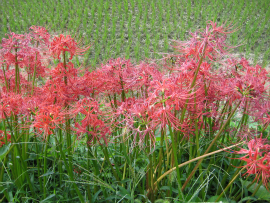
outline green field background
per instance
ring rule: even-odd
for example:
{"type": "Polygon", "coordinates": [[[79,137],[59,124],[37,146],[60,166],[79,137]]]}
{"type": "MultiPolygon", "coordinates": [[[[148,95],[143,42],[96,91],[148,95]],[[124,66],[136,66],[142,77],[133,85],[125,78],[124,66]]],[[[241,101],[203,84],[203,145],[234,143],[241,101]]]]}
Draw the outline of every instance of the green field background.
{"type": "Polygon", "coordinates": [[[142,60],[146,58],[160,58],[163,53],[170,53],[174,51],[171,47],[172,40],[184,40],[188,37],[189,31],[194,31],[199,28],[205,28],[206,23],[209,19],[218,23],[234,24],[239,30],[229,36],[229,43],[233,45],[243,45],[234,49],[234,53],[252,59],[254,63],[258,63],[264,66],[268,65],[270,58],[270,0],[154,0],[0,0],[0,37],[2,38],[10,31],[18,33],[26,33],[30,26],[34,25],[46,27],[52,35],[56,35],[60,33],[70,34],[78,39],[83,39],[85,44],[92,44],[91,49],[86,53],[85,62],[94,66],[105,61],[110,58],[124,57],[129,58],[134,62],[142,60]]]}

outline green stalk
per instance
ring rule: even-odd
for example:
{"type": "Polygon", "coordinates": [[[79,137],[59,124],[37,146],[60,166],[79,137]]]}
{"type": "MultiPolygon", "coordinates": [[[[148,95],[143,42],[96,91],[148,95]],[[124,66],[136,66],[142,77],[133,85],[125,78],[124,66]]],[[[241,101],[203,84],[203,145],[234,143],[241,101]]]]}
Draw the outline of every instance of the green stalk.
{"type": "Polygon", "coordinates": [[[157,176],[158,178],[161,174],[161,172],[162,166],[161,168],[163,157],[163,148],[164,134],[165,133],[163,129],[162,128],[161,133],[160,148],[158,158],[158,164],[159,164],[157,176]]]}
{"type": "MultiPolygon", "coordinates": [[[[39,155],[37,154],[36,158],[37,156],[37,163],[38,173],[38,177],[40,177],[40,173],[41,169],[40,164],[39,155]]],[[[35,135],[35,143],[36,153],[38,153],[39,149],[38,151],[37,139],[35,135]]],[[[43,187],[42,188],[42,183],[40,178],[38,178],[40,187],[40,191],[41,191],[43,187]]]]}
{"type": "MultiPolygon", "coordinates": [[[[148,147],[147,145],[147,151],[149,158],[148,172],[147,173],[148,180],[147,180],[150,191],[149,196],[148,194],[148,198],[149,198],[151,202],[152,202],[156,201],[154,199],[153,183],[154,185],[153,178],[153,165],[152,154],[150,152],[150,143],[148,147]]],[[[146,144],[148,144],[148,142],[151,142],[149,138],[149,133],[147,133],[146,138],[146,144]]]]}
{"type": "MultiPolygon", "coordinates": [[[[72,183],[73,181],[73,185],[79,198],[81,202],[81,203],[85,202],[83,197],[76,183],[74,181],[72,168],[71,170],[67,161],[66,162],[66,157],[61,147],[60,149],[60,153],[63,159],[65,165],[68,172],[69,177],[71,181],[72,183]]],[[[56,136],[55,138],[59,146],[59,142],[56,136]]]]}
{"type": "MultiPolygon", "coordinates": [[[[32,86],[31,95],[33,95],[34,88],[36,75],[36,71],[37,57],[37,52],[36,54],[35,61],[34,72],[32,80],[32,86]]],[[[38,41],[37,43],[37,48],[38,46],[38,41]]]]}
{"type": "MultiPolygon", "coordinates": [[[[88,147],[87,156],[87,168],[89,171],[90,167],[90,159],[91,155],[90,150],[89,148],[91,147],[88,147]]],[[[90,187],[90,185],[87,185],[87,190],[86,188],[87,192],[87,195],[90,203],[92,202],[92,195],[90,187]]],[[[95,194],[97,191],[97,187],[95,184],[94,189],[95,194]]]]}
{"type": "Polygon", "coordinates": [[[220,200],[220,199],[225,193],[229,188],[231,185],[235,180],[238,176],[238,175],[242,174],[241,173],[245,168],[244,166],[239,172],[239,174],[238,172],[226,187],[223,191],[218,197],[215,201],[216,202],[220,200]]]}
{"type": "MultiPolygon", "coordinates": [[[[178,186],[179,192],[179,199],[183,199],[184,198],[181,188],[182,184],[181,183],[181,179],[180,170],[178,164],[177,148],[175,141],[176,140],[172,140],[172,146],[174,158],[174,161],[177,173],[178,186]]],[[[170,124],[168,125],[169,127],[170,134],[172,139],[174,139],[174,138],[170,124]]]]}
{"type": "MultiPolygon", "coordinates": [[[[205,52],[207,44],[208,43],[206,43],[203,48],[203,53],[200,59],[197,69],[195,71],[194,77],[191,85],[191,89],[195,86],[196,81],[199,70],[201,65],[203,61],[204,55],[205,57],[205,52]]],[[[187,99],[183,110],[182,111],[181,117],[181,121],[183,121],[185,114],[187,106],[187,104],[189,101],[189,99],[187,99]]],[[[192,91],[192,90],[190,90],[190,94],[192,91]]]]}
{"type": "MultiPolygon", "coordinates": [[[[20,168],[23,172],[26,177],[27,181],[31,191],[33,197],[36,197],[36,193],[34,191],[33,186],[30,179],[29,175],[27,171],[27,167],[26,164],[21,155],[19,152],[21,151],[18,144],[17,143],[19,140],[23,135],[22,133],[15,138],[13,132],[12,124],[11,126],[7,120],[8,124],[8,126],[11,132],[11,140],[16,149],[18,153],[18,156],[21,162],[21,163],[16,170],[20,170],[20,168]]],[[[11,151],[12,147],[11,146],[7,154],[11,151]]],[[[15,165],[15,162],[17,166],[17,159],[14,163],[15,165]]],[[[7,116],[4,112],[6,119],[7,117],[7,116]]],[[[21,175],[22,173],[22,172],[20,173],[21,175]]],[[[17,129],[15,132],[16,133],[17,129]]],[[[16,152],[15,149],[14,151],[16,152]]],[[[17,154],[12,154],[15,155],[17,154]]],[[[14,157],[15,159],[15,156],[14,157]]]]}
{"type": "MultiPolygon", "coordinates": [[[[107,162],[110,166],[111,169],[114,176],[118,182],[119,186],[120,184],[120,179],[118,175],[114,169],[109,159],[108,151],[107,147],[103,147],[105,148],[102,148],[104,153],[105,158],[107,162]]],[[[118,164],[115,164],[115,165],[117,169],[118,166],[116,166],[118,164]]]]}
{"type": "MultiPolygon", "coordinates": [[[[195,161],[200,160],[204,158],[220,152],[224,152],[224,150],[226,150],[242,144],[245,142],[241,142],[241,143],[236,144],[232,146],[221,149],[207,154],[205,154],[199,157],[197,157],[192,160],[190,160],[178,165],[178,168],[182,167],[189,164],[190,163],[194,162],[195,161]]],[[[176,170],[176,167],[175,167],[171,169],[166,172],[160,176],[154,184],[155,189],[158,183],[159,182],[165,177],[171,173],[176,170]]]]}
{"type": "MultiPolygon", "coordinates": [[[[63,143],[62,130],[60,125],[58,129],[59,140],[60,144],[59,142],[58,146],[59,152],[61,148],[62,150],[62,141],[63,143]]],[[[60,172],[59,176],[60,180],[59,179],[60,184],[60,188],[63,180],[63,177],[62,173],[63,175],[62,166],[62,161],[59,157],[59,168],[58,166],[59,170],[59,174],[60,172]]]]}
{"type": "MultiPolygon", "coordinates": [[[[251,197],[254,197],[257,192],[262,184],[262,179],[252,194],[251,197]]],[[[249,203],[250,203],[251,199],[250,199],[246,202],[249,203]]]]}
{"type": "Polygon", "coordinates": [[[19,69],[17,57],[17,48],[15,48],[15,91],[16,93],[20,92],[19,93],[21,92],[20,87],[20,80],[19,69]]]}
{"type": "MultiPolygon", "coordinates": [[[[71,154],[72,148],[71,141],[70,124],[70,119],[68,115],[66,117],[66,138],[67,142],[68,160],[68,164],[69,165],[65,164],[68,169],[69,173],[69,174],[71,181],[74,181],[72,166],[72,152],[71,154]]],[[[76,184],[74,183],[73,185],[78,195],[81,202],[85,201],[84,200],[81,193],[80,192],[76,184]]],[[[66,59],[65,50],[63,53],[63,65],[66,70],[66,59]]],[[[66,86],[67,84],[67,76],[64,76],[64,82],[66,86]]],[[[69,109],[69,105],[66,103],[65,105],[67,109],[67,112],[69,109]]],[[[72,196],[74,196],[73,191],[71,191],[72,196]]],[[[65,156],[63,156],[64,161],[65,160],[65,156]]],[[[62,152],[62,149],[61,150],[62,152]]]]}
{"type": "MultiPolygon", "coordinates": [[[[237,197],[236,195],[234,196],[235,198],[234,199],[235,201],[238,201],[241,198],[242,192],[240,191],[240,194],[237,197]],[[235,197],[236,196],[236,197],[235,197]]],[[[255,182],[254,181],[249,184],[246,188],[249,189],[255,182]]],[[[240,189],[241,190],[241,189],[240,189]]],[[[237,194],[238,194],[238,193],[237,194]]]]}
{"type": "Polygon", "coordinates": [[[7,82],[7,78],[6,78],[4,66],[2,66],[2,68],[5,80],[5,86],[6,84],[7,93],[9,90],[8,83],[7,82]]]}
{"type": "MultiPolygon", "coordinates": [[[[219,137],[223,131],[224,129],[230,121],[231,118],[234,114],[241,102],[241,100],[232,111],[226,122],[224,123],[215,137],[208,147],[204,154],[207,154],[210,150],[219,137]]],[[[184,184],[182,188],[182,192],[183,191],[190,180],[194,174],[197,169],[200,165],[203,160],[204,159],[200,159],[191,173],[188,177],[184,184]]]]}
{"type": "MultiPolygon", "coordinates": [[[[46,174],[47,170],[47,155],[48,147],[50,139],[50,135],[51,134],[47,135],[47,137],[44,153],[44,163],[43,174],[46,174]]],[[[47,196],[47,192],[46,188],[47,176],[44,176],[43,179],[43,192],[44,200],[47,196]]]]}

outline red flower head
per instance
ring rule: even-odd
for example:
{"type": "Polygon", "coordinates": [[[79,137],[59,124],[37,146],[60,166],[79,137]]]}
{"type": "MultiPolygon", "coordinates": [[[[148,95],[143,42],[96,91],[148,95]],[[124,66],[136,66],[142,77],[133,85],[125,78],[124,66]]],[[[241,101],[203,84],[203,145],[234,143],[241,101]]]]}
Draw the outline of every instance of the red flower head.
{"type": "Polygon", "coordinates": [[[190,33],[191,37],[189,41],[176,41],[176,45],[173,47],[187,58],[191,58],[189,57],[200,59],[201,56],[204,55],[204,58],[207,57],[212,61],[217,61],[222,58],[225,54],[228,54],[228,49],[232,48],[234,47],[229,46],[225,43],[226,37],[227,39],[227,34],[231,33],[235,31],[230,26],[226,27],[224,24],[218,27],[217,28],[217,23],[215,23],[211,21],[209,21],[204,31],[197,31],[193,33],[190,33]]]}
{"type": "MultiPolygon", "coordinates": [[[[4,131],[0,130],[0,146],[1,148],[4,144],[8,144],[5,142],[5,136],[4,131]]],[[[7,134],[7,142],[11,142],[11,135],[9,134],[7,134]]]]}
{"type": "Polygon", "coordinates": [[[48,32],[44,27],[36,26],[31,26],[29,29],[32,37],[38,42],[46,45],[49,45],[50,34],[48,32]]]}
{"type": "Polygon", "coordinates": [[[269,150],[270,150],[269,144],[265,144],[267,143],[267,139],[257,138],[258,139],[253,139],[249,141],[248,146],[249,149],[241,149],[240,151],[236,151],[233,153],[242,154],[246,154],[245,156],[238,158],[236,158],[246,162],[246,165],[245,165],[241,167],[247,169],[246,173],[244,175],[248,174],[248,176],[252,175],[256,175],[254,181],[257,180],[257,183],[261,177],[263,183],[268,190],[268,183],[270,179],[270,158],[269,154],[270,154],[269,150]]]}
{"type": "Polygon", "coordinates": [[[60,59],[60,54],[66,51],[70,53],[70,60],[72,59],[74,55],[79,55],[83,54],[83,52],[87,51],[90,47],[89,45],[88,47],[81,49],[83,48],[79,48],[79,46],[77,42],[69,35],[65,36],[61,34],[60,33],[59,37],[56,36],[51,44],[50,50],[54,58],[56,58],[60,59]]]}

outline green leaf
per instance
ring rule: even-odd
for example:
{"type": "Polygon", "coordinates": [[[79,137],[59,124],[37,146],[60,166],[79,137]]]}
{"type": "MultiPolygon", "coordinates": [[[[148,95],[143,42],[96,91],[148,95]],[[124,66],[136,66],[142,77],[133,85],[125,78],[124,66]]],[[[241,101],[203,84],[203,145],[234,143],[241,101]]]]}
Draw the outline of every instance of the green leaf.
{"type": "Polygon", "coordinates": [[[52,171],[50,171],[40,176],[41,177],[42,177],[54,174],[54,172],[52,171]]]}
{"type": "MultiPolygon", "coordinates": [[[[221,201],[223,203],[236,203],[236,202],[230,199],[227,199],[223,197],[218,201],[221,201]]],[[[209,200],[208,198],[207,202],[215,202],[215,200],[220,196],[216,195],[218,196],[212,196],[209,200]]]]}
{"type": "MultiPolygon", "coordinates": [[[[170,190],[170,187],[168,186],[163,186],[159,189],[162,190],[170,190]]],[[[178,189],[172,188],[172,190],[174,193],[178,193],[180,191],[176,190],[178,189]]]]}
{"type": "Polygon", "coordinates": [[[242,200],[237,203],[239,203],[246,202],[244,201],[251,200],[257,200],[257,198],[251,196],[247,196],[249,197],[246,197],[242,199],[240,199],[242,200]]]}
{"type": "Polygon", "coordinates": [[[102,191],[102,189],[101,189],[95,193],[92,199],[93,201],[94,202],[95,202],[98,196],[102,191]]]}
{"type": "Polygon", "coordinates": [[[162,199],[159,199],[154,202],[156,203],[170,203],[170,201],[162,199]]]}
{"type": "Polygon", "coordinates": [[[10,147],[11,143],[7,144],[9,145],[3,145],[0,149],[0,159],[2,162],[3,157],[4,158],[8,151],[10,147]]]}
{"type": "Polygon", "coordinates": [[[195,196],[193,198],[192,197],[193,195],[188,195],[185,200],[189,202],[202,202],[202,199],[199,198],[197,195],[195,196]],[[191,199],[192,198],[192,199],[191,199]]]}
{"type": "Polygon", "coordinates": [[[45,202],[49,199],[50,199],[56,195],[54,194],[49,195],[48,197],[41,201],[39,202],[41,203],[45,202]]]}
{"type": "Polygon", "coordinates": [[[130,196],[131,192],[128,190],[127,190],[124,188],[120,186],[117,187],[120,189],[120,193],[122,196],[123,197],[124,197],[130,200],[132,199],[130,196]]]}
{"type": "MultiPolygon", "coordinates": [[[[255,196],[262,200],[270,200],[270,194],[268,190],[267,192],[267,190],[262,184],[256,193],[255,196]]],[[[258,185],[259,184],[254,183],[251,187],[248,188],[248,191],[252,193],[255,191],[258,185]]],[[[249,181],[246,181],[242,183],[246,186],[246,187],[253,182],[249,181]]]]}

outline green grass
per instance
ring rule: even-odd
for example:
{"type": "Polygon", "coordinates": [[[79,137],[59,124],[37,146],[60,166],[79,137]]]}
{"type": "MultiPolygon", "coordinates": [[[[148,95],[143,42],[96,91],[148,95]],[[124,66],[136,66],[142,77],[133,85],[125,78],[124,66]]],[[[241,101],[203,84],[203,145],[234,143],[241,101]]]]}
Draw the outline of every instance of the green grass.
{"type": "Polygon", "coordinates": [[[83,0],[64,0],[60,1],[48,0],[35,1],[33,0],[3,0],[0,4],[0,36],[2,39],[9,30],[18,33],[24,33],[32,25],[44,26],[55,33],[60,33],[65,32],[84,39],[86,43],[94,44],[88,55],[87,62],[93,65],[103,62],[111,57],[125,57],[130,58],[136,61],[142,60],[146,57],[154,58],[160,56],[158,53],[170,52],[174,51],[168,45],[172,39],[184,40],[187,35],[189,30],[194,30],[198,28],[204,28],[207,20],[213,20],[217,22],[231,22],[239,27],[238,31],[232,35],[230,40],[233,45],[244,44],[235,50],[236,53],[247,53],[246,57],[256,58],[254,60],[261,63],[265,66],[270,58],[269,57],[270,35],[268,35],[270,28],[270,9],[269,11],[270,0],[252,0],[248,1],[242,0],[201,0],[197,1],[185,0],[157,0],[153,1],[149,0],[95,0],[91,1],[83,0]]]}

